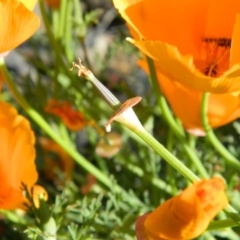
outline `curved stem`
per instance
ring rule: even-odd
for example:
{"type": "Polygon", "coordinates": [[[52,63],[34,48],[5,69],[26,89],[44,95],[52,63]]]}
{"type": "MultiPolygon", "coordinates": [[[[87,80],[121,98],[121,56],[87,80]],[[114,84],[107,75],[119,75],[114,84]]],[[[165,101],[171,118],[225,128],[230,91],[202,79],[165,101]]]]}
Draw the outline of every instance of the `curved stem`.
{"type": "Polygon", "coordinates": [[[230,153],[223,145],[216,136],[210,126],[208,122],[207,112],[208,100],[209,93],[203,93],[201,107],[201,114],[202,122],[204,129],[206,133],[206,136],[209,141],[214,147],[222,156],[226,161],[227,164],[231,165],[239,171],[240,171],[240,164],[239,160],[230,153]]]}
{"type": "Polygon", "coordinates": [[[182,128],[179,127],[174,118],[169,110],[167,103],[162,93],[157,79],[158,79],[155,68],[153,60],[147,56],[146,55],[149,70],[150,78],[152,85],[155,90],[157,94],[158,100],[158,102],[160,106],[164,117],[170,126],[172,130],[177,137],[181,138],[185,137],[185,134],[182,128]]]}
{"type": "Polygon", "coordinates": [[[173,155],[162,145],[151,135],[144,129],[143,128],[141,129],[135,128],[134,130],[132,129],[134,132],[136,134],[143,140],[152,148],[166,161],[176,170],[181,174],[187,179],[191,182],[199,181],[200,180],[198,176],[196,175],[179,160],[173,155]]]}

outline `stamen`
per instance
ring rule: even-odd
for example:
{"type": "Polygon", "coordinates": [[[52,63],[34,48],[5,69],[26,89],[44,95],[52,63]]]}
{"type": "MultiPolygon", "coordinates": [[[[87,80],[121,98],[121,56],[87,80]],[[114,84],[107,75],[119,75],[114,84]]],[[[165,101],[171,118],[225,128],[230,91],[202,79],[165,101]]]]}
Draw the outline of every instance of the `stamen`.
{"type": "Polygon", "coordinates": [[[202,41],[202,46],[200,55],[200,59],[196,60],[195,58],[195,64],[198,69],[204,74],[208,76],[215,77],[216,77],[220,76],[223,72],[229,68],[230,49],[231,47],[231,39],[227,38],[203,38],[202,41]]]}

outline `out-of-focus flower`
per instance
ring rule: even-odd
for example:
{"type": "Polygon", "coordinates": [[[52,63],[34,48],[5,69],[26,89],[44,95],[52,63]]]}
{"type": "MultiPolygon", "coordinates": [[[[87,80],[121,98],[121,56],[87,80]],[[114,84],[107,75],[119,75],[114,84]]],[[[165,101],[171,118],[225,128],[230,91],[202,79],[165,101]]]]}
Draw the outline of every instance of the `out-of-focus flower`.
{"type": "Polygon", "coordinates": [[[48,195],[47,191],[41,186],[39,185],[34,185],[31,190],[33,202],[34,202],[34,206],[37,208],[39,208],[40,204],[40,199],[45,200],[43,201],[47,201],[48,199],[48,195]]]}
{"type": "Polygon", "coordinates": [[[19,1],[15,0],[0,0],[0,23],[1,21],[0,28],[0,57],[4,57],[8,52],[16,47],[25,41],[35,33],[38,28],[40,24],[40,20],[38,16],[31,11],[36,3],[36,0],[23,0],[19,1]]]}
{"type": "Polygon", "coordinates": [[[136,232],[138,240],[181,240],[192,239],[202,234],[206,229],[211,221],[217,214],[220,211],[227,206],[228,200],[224,190],[225,188],[225,184],[221,178],[216,177],[209,180],[202,180],[185,189],[181,194],[168,200],[162,204],[152,212],[139,217],[136,223],[136,232]]]}
{"type": "Polygon", "coordinates": [[[102,157],[109,158],[110,158],[116,154],[118,153],[121,148],[122,144],[122,137],[118,133],[110,132],[111,133],[107,133],[102,139],[100,139],[97,145],[95,150],[97,154],[98,155],[102,157]]]}
{"type": "Polygon", "coordinates": [[[24,183],[28,190],[34,185],[38,177],[34,160],[35,160],[35,147],[34,149],[35,138],[28,121],[22,116],[17,114],[17,112],[10,104],[0,101],[0,149],[0,180],[1,184],[0,193],[0,209],[8,209],[25,208],[23,204],[26,200],[23,194],[22,183],[24,183]]]}
{"type": "MultiPolygon", "coordinates": [[[[229,1],[225,0],[215,1],[217,0],[192,1],[188,0],[180,1],[127,0],[123,1],[119,0],[114,0],[115,5],[127,22],[133,36],[135,40],[129,40],[135,45],[145,54],[153,59],[156,67],[160,85],[174,112],[181,120],[186,128],[191,130],[198,129],[202,129],[200,117],[200,105],[202,92],[211,92],[209,100],[208,111],[209,124],[213,127],[217,127],[232,121],[240,116],[240,44],[240,2],[236,0],[229,1]]],[[[143,63],[139,64],[145,68],[143,63]]]]}
{"type": "Polygon", "coordinates": [[[59,8],[61,0],[45,0],[46,4],[51,8],[59,8]]]}
{"type": "Polygon", "coordinates": [[[69,178],[74,167],[74,161],[67,153],[64,149],[55,142],[52,140],[47,138],[41,137],[42,138],[38,138],[38,140],[44,151],[44,174],[46,178],[46,179],[57,182],[60,180],[57,176],[57,173],[60,169],[64,175],[65,179],[69,178]]]}
{"type": "Polygon", "coordinates": [[[46,112],[49,113],[53,114],[61,118],[64,123],[70,130],[74,131],[78,131],[82,129],[87,125],[87,121],[84,117],[82,113],[74,109],[70,103],[66,101],[59,101],[54,99],[50,99],[45,109],[46,112]]]}

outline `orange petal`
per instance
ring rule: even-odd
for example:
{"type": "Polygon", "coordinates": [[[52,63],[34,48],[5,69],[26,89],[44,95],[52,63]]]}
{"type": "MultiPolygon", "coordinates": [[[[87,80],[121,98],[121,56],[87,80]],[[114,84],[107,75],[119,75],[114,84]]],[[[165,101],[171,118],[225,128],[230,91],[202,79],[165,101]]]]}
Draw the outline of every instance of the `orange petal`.
{"type": "Polygon", "coordinates": [[[240,117],[240,92],[233,94],[211,94],[209,95],[208,108],[208,114],[209,124],[213,127],[218,127],[226,124],[240,117]]]}
{"type": "Polygon", "coordinates": [[[233,66],[235,64],[240,64],[240,31],[240,14],[237,14],[233,32],[231,48],[230,61],[230,66],[233,66]]]}
{"type": "MultiPolygon", "coordinates": [[[[202,125],[201,116],[201,108],[202,92],[198,91],[187,88],[176,82],[170,80],[162,74],[158,72],[158,77],[160,86],[165,96],[169,102],[173,111],[177,117],[181,120],[185,128],[189,130],[194,129],[203,129],[202,125]]],[[[240,92],[233,94],[210,94],[208,102],[208,110],[207,110],[209,125],[213,128],[217,127],[222,126],[240,117],[240,92]]]]}
{"type": "Polygon", "coordinates": [[[28,121],[23,117],[17,114],[17,111],[10,105],[1,101],[0,102],[0,144],[1,148],[0,155],[0,180],[1,184],[0,201],[0,208],[5,209],[13,209],[22,206],[24,199],[21,188],[23,182],[29,189],[36,181],[38,176],[35,165],[34,161],[35,157],[35,147],[34,149],[35,138],[31,129],[28,121]]]}
{"type": "Polygon", "coordinates": [[[136,41],[132,39],[127,39],[136,46],[143,52],[154,60],[157,68],[160,71],[170,79],[180,83],[184,86],[197,90],[205,92],[209,92],[218,94],[221,93],[228,93],[233,92],[240,91],[240,65],[235,65],[219,77],[215,78],[209,77],[203,74],[194,66],[193,61],[193,57],[189,55],[184,56],[179,52],[177,48],[169,44],[158,41],[136,41]]]}
{"type": "Polygon", "coordinates": [[[37,0],[20,0],[20,2],[22,2],[26,8],[29,8],[27,9],[32,10],[36,4],[37,0]]]}
{"type": "Polygon", "coordinates": [[[240,2],[237,0],[231,0],[231,2],[228,0],[210,0],[210,2],[208,10],[207,22],[204,37],[219,38],[232,38],[233,28],[235,20],[236,15],[240,10],[240,2]]]}
{"type": "Polygon", "coordinates": [[[70,130],[74,131],[78,131],[82,129],[86,126],[87,122],[83,115],[80,111],[74,110],[70,103],[66,101],[59,101],[54,99],[50,99],[48,103],[46,107],[45,106],[45,111],[49,113],[53,114],[61,118],[64,123],[70,130]]]}
{"type": "Polygon", "coordinates": [[[144,222],[145,232],[149,239],[155,240],[164,239],[181,240],[192,239],[198,236],[204,232],[212,219],[213,219],[220,210],[227,206],[228,202],[226,195],[224,191],[225,185],[222,179],[216,177],[209,180],[203,180],[194,184],[186,189],[179,195],[165,202],[155,210],[149,214],[144,222]],[[172,226],[174,226],[174,232],[172,227],[172,226]]]}
{"type": "MultiPolygon", "coordinates": [[[[145,233],[144,223],[146,219],[150,213],[146,213],[137,218],[135,225],[135,228],[137,240],[152,240],[148,238],[146,232],[145,233]]],[[[155,240],[157,240],[156,238],[155,240]]]]}
{"type": "Polygon", "coordinates": [[[129,7],[124,11],[120,11],[125,20],[146,40],[159,40],[177,46],[179,50],[182,54],[187,54],[198,55],[199,49],[206,25],[207,17],[207,12],[209,4],[209,0],[201,0],[189,1],[190,0],[177,1],[173,0],[163,1],[148,0],[150,1],[143,1],[129,7]]]}
{"type": "Polygon", "coordinates": [[[0,29],[0,53],[2,53],[13,49],[32,36],[36,31],[40,25],[40,21],[38,17],[33,13],[26,8],[21,2],[14,0],[0,0],[0,16],[1,20],[0,29]]]}

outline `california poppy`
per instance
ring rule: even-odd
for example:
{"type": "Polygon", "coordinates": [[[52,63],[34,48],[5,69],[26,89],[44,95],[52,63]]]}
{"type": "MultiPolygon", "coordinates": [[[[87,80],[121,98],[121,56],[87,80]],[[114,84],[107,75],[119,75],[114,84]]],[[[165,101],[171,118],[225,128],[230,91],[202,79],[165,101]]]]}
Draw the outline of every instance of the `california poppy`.
{"type": "MultiPolygon", "coordinates": [[[[130,39],[142,52],[153,59],[157,70],[160,85],[164,94],[170,103],[176,115],[180,118],[187,129],[202,129],[200,117],[200,105],[202,92],[210,92],[208,112],[209,123],[213,127],[217,127],[225,124],[235,119],[240,116],[239,106],[240,108],[240,49],[239,44],[240,34],[239,30],[240,22],[240,2],[236,0],[227,1],[227,0],[180,1],[172,0],[168,1],[140,0],[128,0],[122,1],[118,0],[114,0],[115,5],[126,20],[135,39],[130,39]]],[[[141,62],[141,67],[145,64],[141,62]]]]}
{"type": "Polygon", "coordinates": [[[206,229],[211,221],[217,214],[220,211],[227,206],[228,202],[224,189],[225,189],[225,185],[222,179],[217,177],[215,177],[209,180],[203,180],[195,183],[186,189],[179,195],[168,200],[162,204],[156,209],[153,212],[145,214],[137,219],[136,230],[138,240],[181,240],[192,239],[202,234],[206,229]]]}
{"type": "Polygon", "coordinates": [[[37,0],[23,0],[19,1],[15,0],[0,0],[0,22],[1,20],[0,29],[0,53],[3,57],[9,51],[13,49],[25,41],[35,33],[38,28],[40,24],[40,20],[38,16],[32,12],[32,10],[37,0]]]}
{"type": "Polygon", "coordinates": [[[0,155],[0,180],[1,184],[0,193],[0,209],[7,209],[24,208],[23,202],[26,200],[23,194],[22,183],[24,183],[29,190],[36,183],[38,176],[34,160],[35,160],[35,147],[34,149],[35,138],[32,130],[31,130],[29,122],[22,116],[17,113],[17,111],[10,105],[0,100],[0,144],[1,148],[0,155]]]}
{"type": "Polygon", "coordinates": [[[51,99],[47,104],[46,108],[45,106],[45,111],[48,113],[50,113],[55,115],[61,118],[64,123],[70,130],[77,131],[82,129],[86,126],[87,122],[83,115],[80,111],[75,110],[69,102],[65,101],[61,101],[59,100],[51,99]]]}

